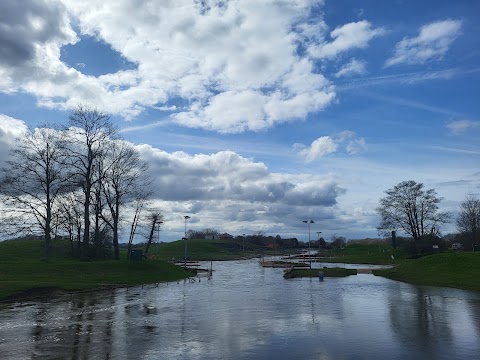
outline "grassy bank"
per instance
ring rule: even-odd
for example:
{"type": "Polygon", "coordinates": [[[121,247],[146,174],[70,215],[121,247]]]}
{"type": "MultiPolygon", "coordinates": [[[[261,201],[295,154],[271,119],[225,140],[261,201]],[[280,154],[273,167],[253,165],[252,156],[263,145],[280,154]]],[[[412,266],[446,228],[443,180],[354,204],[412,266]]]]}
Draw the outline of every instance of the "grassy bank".
{"type": "Polygon", "coordinates": [[[480,291],[480,252],[472,253],[457,252],[455,253],[445,253],[428,256],[413,260],[404,260],[395,267],[391,269],[383,270],[374,270],[374,274],[392,279],[419,285],[427,285],[457,288],[476,291],[480,291]]]}
{"type": "MultiPolygon", "coordinates": [[[[149,253],[157,256],[161,260],[130,262],[126,260],[81,262],[75,259],[70,259],[68,242],[53,242],[52,256],[48,262],[42,260],[44,252],[43,242],[38,240],[0,242],[0,300],[33,289],[28,295],[34,295],[42,289],[60,289],[72,291],[119,285],[135,285],[178,280],[190,276],[190,273],[163,260],[183,259],[185,242],[181,240],[171,243],[153,244],[149,253]]],[[[446,253],[429,256],[414,260],[408,260],[400,250],[395,250],[389,246],[379,247],[375,245],[355,245],[347,245],[344,249],[329,251],[332,262],[383,264],[396,264],[395,268],[387,270],[375,270],[373,274],[415,284],[441,286],[480,291],[480,253],[446,253]]],[[[188,260],[231,260],[251,257],[262,252],[261,248],[250,245],[243,251],[242,244],[229,240],[224,241],[202,240],[188,240],[188,260]]],[[[323,269],[325,276],[347,276],[352,274],[347,269],[323,269]]],[[[296,269],[293,276],[318,276],[318,270],[296,269]]],[[[127,256],[123,252],[122,259],[127,256]]]]}
{"type": "Polygon", "coordinates": [[[292,278],[305,277],[319,277],[319,271],[323,271],[324,277],[345,277],[351,275],[357,275],[357,269],[333,268],[324,268],[322,269],[295,269],[288,271],[286,271],[284,277],[288,279],[292,278]]]}
{"type": "Polygon", "coordinates": [[[340,249],[326,250],[324,253],[328,258],[326,262],[365,264],[379,264],[383,265],[390,264],[398,264],[404,260],[406,256],[404,252],[399,248],[395,249],[392,246],[384,244],[379,245],[373,244],[352,244],[340,249]]]}
{"type": "Polygon", "coordinates": [[[164,261],[157,260],[132,262],[125,260],[116,261],[112,260],[104,261],[81,262],[75,259],[68,259],[65,255],[65,246],[54,243],[52,257],[48,262],[41,259],[43,254],[43,241],[9,241],[0,243],[0,253],[2,257],[0,264],[0,300],[19,294],[35,295],[35,288],[39,292],[43,289],[59,289],[72,291],[97,288],[97,287],[121,285],[134,285],[172,281],[191,276],[191,274],[178,267],[164,261]]]}
{"type": "MultiPolygon", "coordinates": [[[[260,254],[263,250],[259,247],[251,244],[246,244],[246,248],[243,252],[242,244],[231,240],[216,240],[190,239],[187,242],[187,256],[188,260],[204,261],[217,260],[233,260],[251,257],[256,254],[260,254]]],[[[159,259],[166,260],[170,260],[174,258],[178,260],[184,260],[185,241],[181,240],[171,242],[152,245],[149,251],[150,254],[157,255],[159,259]]]]}

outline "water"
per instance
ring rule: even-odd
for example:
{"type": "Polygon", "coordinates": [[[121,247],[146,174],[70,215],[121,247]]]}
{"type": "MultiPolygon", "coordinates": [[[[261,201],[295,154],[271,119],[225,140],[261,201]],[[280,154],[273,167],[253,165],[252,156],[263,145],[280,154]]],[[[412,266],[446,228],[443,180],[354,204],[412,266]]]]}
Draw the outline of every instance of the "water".
{"type": "Polygon", "coordinates": [[[59,297],[46,302],[16,303],[0,309],[0,359],[476,359],[480,353],[480,294],[444,288],[414,286],[370,275],[360,275],[337,279],[327,278],[322,283],[317,279],[282,279],[282,269],[262,268],[253,261],[213,262],[214,272],[212,279],[202,278],[193,283],[173,283],[80,295],[59,297]]]}

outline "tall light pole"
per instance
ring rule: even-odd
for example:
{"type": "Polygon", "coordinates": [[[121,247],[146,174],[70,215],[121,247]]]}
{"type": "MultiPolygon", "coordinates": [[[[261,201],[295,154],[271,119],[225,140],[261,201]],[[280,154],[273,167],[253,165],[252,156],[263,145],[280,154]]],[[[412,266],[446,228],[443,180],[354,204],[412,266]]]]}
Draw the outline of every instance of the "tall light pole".
{"type": "Polygon", "coordinates": [[[158,237],[157,242],[158,242],[157,245],[157,256],[159,255],[160,245],[160,227],[162,223],[163,225],[163,221],[158,221],[157,224],[158,224],[157,231],[157,236],[158,234],[157,239],[158,237]]]}
{"type": "Polygon", "coordinates": [[[320,251],[320,245],[321,247],[320,240],[320,234],[323,232],[320,231],[315,232],[317,233],[318,237],[319,249],[319,253],[320,251]]]}
{"type": "Polygon", "coordinates": [[[190,219],[190,216],[186,215],[185,217],[184,215],[185,223],[185,235],[184,239],[185,241],[184,258],[186,264],[187,256],[187,220],[190,219]]]}
{"type": "Polygon", "coordinates": [[[244,233],[242,239],[243,251],[245,251],[244,243],[245,239],[245,235],[244,233]]]}
{"type": "Polygon", "coordinates": [[[310,235],[310,224],[311,224],[315,222],[312,220],[304,220],[303,223],[306,223],[308,226],[308,244],[309,248],[308,249],[309,260],[310,270],[311,268],[311,261],[310,244],[311,240],[310,235]]]}

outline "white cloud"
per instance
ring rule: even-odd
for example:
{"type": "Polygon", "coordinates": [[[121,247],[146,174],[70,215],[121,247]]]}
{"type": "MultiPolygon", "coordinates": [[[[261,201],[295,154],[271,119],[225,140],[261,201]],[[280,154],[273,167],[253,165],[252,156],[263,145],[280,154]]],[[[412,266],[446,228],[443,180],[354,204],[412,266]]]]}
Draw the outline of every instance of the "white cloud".
{"type": "Polygon", "coordinates": [[[244,157],[232,151],[222,151],[215,153],[190,155],[183,152],[169,153],[147,145],[137,145],[143,159],[148,162],[151,175],[156,179],[154,193],[155,201],[167,216],[166,227],[171,219],[180,219],[182,215],[188,214],[197,219],[197,228],[218,227],[228,221],[228,229],[218,229],[234,233],[263,230],[285,234],[286,228],[300,226],[302,217],[313,211],[317,217],[324,213],[329,213],[345,190],[337,185],[338,181],[333,175],[294,174],[271,172],[265,164],[244,157]]]}
{"type": "Polygon", "coordinates": [[[353,139],[347,143],[346,148],[347,153],[352,155],[361,153],[365,151],[366,151],[367,147],[366,142],[364,138],[360,138],[356,139],[353,139]]]}
{"type": "Polygon", "coordinates": [[[334,75],[338,78],[339,77],[354,75],[359,74],[357,75],[362,75],[366,73],[366,65],[364,61],[360,61],[355,59],[356,58],[352,58],[351,61],[346,64],[340,68],[340,70],[334,75]]]}
{"type": "MultiPolygon", "coordinates": [[[[310,146],[298,151],[298,154],[305,159],[306,162],[311,162],[328,154],[336,152],[337,148],[337,144],[328,136],[323,136],[318,138],[312,142],[310,146]]],[[[295,144],[295,146],[299,147],[299,144],[295,144]]]]}
{"type": "Polygon", "coordinates": [[[373,28],[370,22],[364,20],[362,21],[349,23],[335,29],[330,34],[333,41],[329,43],[317,44],[312,45],[309,49],[310,55],[316,58],[321,58],[332,59],[336,57],[341,53],[358,48],[367,48],[369,41],[376,37],[383,35],[386,31],[381,28],[373,28]]]}
{"type": "Polygon", "coordinates": [[[456,121],[451,121],[451,122],[447,124],[447,128],[453,133],[457,135],[465,132],[471,129],[477,128],[480,127],[480,121],[464,120],[458,120],[456,121]]]}
{"type": "Polygon", "coordinates": [[[9,151],[16,142],[18,138],[22,137],[27,131],[27,126],[24,121],[13,118],[3,114],[0,114],[0,169],[3,165],[3,162],[7,160],[9,151]]]}
{"type": "Polygon", "coordinates": [[[293,149],[307,162],[311,162],[318,159],[341,150],[350,155],[354,155],[366,151],[367,146],[364,138],[357,138],[355,133],[351,131],[343,131],[332,137],[328,136],[322,136],[313,141],[310,146],[307,147],[302,144],[294,144],[293,149]]]}
{"type": "Polygon", "coordinates": [[[156,179],[156,196],[162,200],[171,201],[187,200],[192,201],[229,201],[279,203],[286,205],[311,206],[326,206],[334,204],[336,197],[342,190],[337,189],[335,181],[326,176],[319,176],[295,175],[270,172],[266,165],[243,157],[232,151],[222,151],[208,155],[203,154],[191,155],[181,152],[168,153],[154,148],[148,145],[140,145],[136,147],[150,166],[151,175],[156,179]]]}
{"type": "Polygon", "coordinates": [[[405,38],[399,42],[396,46],[394,55],[385,62],[386,67],[403,63],[410,64],[422,64],[433,59],[440,59],[448,50],[451,44],[460,34],[462,22],[458,20],[445,20],[428,24],[421,27],[418,36],[413,38],[405,38]]]}
{"type": "Polygon", "coordinates": [[[0,114],[0,136],[3,140],[11,143],[15,142],[16,138],[20,137],[20,136],[24,135],[27,130],[27,126],[24,121],[2,114],[0,114]]]}
{"type": "MultiPolygon", "coordinates": [[[[33,0],[16,4],[9,2],[0,4],[0,12],[9,14],[12,30],[11,37],[18,40],[7,44],[1,40],[0,47],[6,50],[0,62],[0,92],[24,91],[37,97],[39,105],[51,108],[69,109],[80,103],[88,103],[110,113],[133,119],[150,106],[173,110],[172,119],[186,126],[225,132],[254,131],[269,128],[280,122],[302,119],[310,113],[325,108],[335,97],[334,89],[326,78],[318,72],[308,55],[300,56],[297,50],[308,34],[309,45],[318,44],[321,37],[313,35],[316,29],[320,34],[325,26],[321,18],[314,26],[309,20],[312,8],[321,2],[306,0],[283,1],[279,0],[262,1],[196,2],[181,0],[170,2],[140,2],[125,0],[110,2],[63,0],[54,3],[44,0],[33,0]],[[131,62],[137,64],[137,68],[97,77],[84,75],[79,64],[68,65],[59,60],[62,46],[80,41],[82,35],[92,36],[107,44],[131,62]],[[181,98],[186,105],[173,109],[169,100],[181,98]],[[73,18],[82,33],[76,35],[72,26],[73,18]],[[38,23],[32,23],[31,18],[45,19],[38,23]],[[41,34],[38,30],[39,26],[45,29],[41,34]]],[[[333,32],[335,48],[363,47],[349,33],[350,24],[333,32]]],[[[367,39],[374,33],[367,24],[362,32],[367,39]]]]}

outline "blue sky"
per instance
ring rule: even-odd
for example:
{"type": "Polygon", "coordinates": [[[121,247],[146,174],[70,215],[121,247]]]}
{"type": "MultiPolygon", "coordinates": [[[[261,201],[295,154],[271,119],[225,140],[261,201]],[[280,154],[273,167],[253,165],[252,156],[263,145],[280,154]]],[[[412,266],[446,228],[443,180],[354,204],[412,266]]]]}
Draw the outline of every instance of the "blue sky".
{"type": "MultiPolygon", "coordinates": [[[[383,192],[403,180],[414,179],[444,197],[441,208],[454,214],[468,192],[480,193],[480,107],[478,102],[480,91],[480,3],[476,1],[324,1],[306,0],[276,1],[211,1],[137,2],[126,0],[111,1],[31,0],[21,2],[10,1],[0,3],[0,8],[0,74],[0,149],[5,155],[14,138],[27,126],[34,127],[44,123],[63,124],[72,108],[81,103],[109,112],[126,140],[136,144],[156,180],[152,203],[162,209],[166,219],[162,236],[167,241],[181,237],[184,215],[189,215],[191,228],[215,228],[235,235],[263,231],[269,235],[307,237],[303,219],[314,219],[313,233],[320,230],[327,240],[334,234],[350,238],[377,237],[378,218],[375,209],[383,192]]],[[[454,222],[441,230],[444,234],[455,230],[454,222]]]]}

